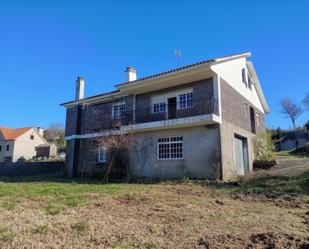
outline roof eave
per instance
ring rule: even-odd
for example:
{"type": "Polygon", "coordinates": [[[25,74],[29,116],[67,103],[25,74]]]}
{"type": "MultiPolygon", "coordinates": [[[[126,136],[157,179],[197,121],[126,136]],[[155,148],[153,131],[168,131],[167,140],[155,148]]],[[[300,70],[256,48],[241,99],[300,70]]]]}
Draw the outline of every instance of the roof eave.
{"type": "Polygon", "coordinates": [[[248,61],[247,64],[248,69],[250,74],[253,78],[253,82],[255,86],[258,96],[261,102],[265,113],[269,113],[270,111],[270,109],[265,97],[259,80],[253,65],[251,61],[248,61]]]}
{"type": "Polygon", "coordinates": [[[114,92],[109,94],[92,97],[85,98],[77,101],[74,101],[66,102],[59,105],[68,108],[78,105],[81,105],[97,103],[107,101],[111,101],[119,98],[125,95],[119,91],[118,92],[114,92]]]}
{"type": "Polygon", "coordinates": [[[168,73],[140,80],[135,81],[131,83],[120,85],[115,85],[115,87],[121,91],[125,91],[129,89],[133,89],[141,86],[145,86],[156,82],[160,82],[171,77],[176,77],[182,75],[183,73],[187,73],[192,72],[196,70],[203,69],[201,70],[209,69],[213,62],[215,61],[210,61],[201,64],[190,67],[189,67],[175,71],[168,73]]]}
{"type": "Polygon", "coordinates": [[[180,68],[172,70],[162,73],[158,74],[148,77],[136,80],[131,82],[127,82],[119,84],[114,85],[118,90],[122,90],[137,86],[138,85],[142,84],[146,84],[155,80],[158,80],[169,76],[174,75],[180,74],[184,72],[187,72],[196,68],[205,67],[205,66],[209,67],[215,64],[225,62],[231,60],[232,60],[243,57],[251,57],[251,53],[249,52],[244,52],[246,53],[242,53],[228,56],[211,59],[180,68]]]}

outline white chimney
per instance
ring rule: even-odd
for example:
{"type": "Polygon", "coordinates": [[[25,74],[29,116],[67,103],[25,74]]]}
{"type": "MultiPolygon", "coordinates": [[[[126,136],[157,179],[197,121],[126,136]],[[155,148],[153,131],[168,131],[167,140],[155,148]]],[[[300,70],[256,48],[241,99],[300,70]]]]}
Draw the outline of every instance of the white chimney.
{"type": "Polygon", "coordinates": [[[125,72],[126,80],[127,82],[132,81],[138,80],[137,79],[136,69],[133,67],[127,67],[125,72]]]}
{"type": "Polygon", "coordinates": [[[43,136],[44,132],[44,128],[40,127],[37,127],[37,129],[40,135],[43,136]]]}
{"type": "Polygon", "coordinates": [[[84,98],[84,88],[85,82],[83,77],[78,76],[76,82],[76,95],[75,100],[80,100],[84,98]]]}

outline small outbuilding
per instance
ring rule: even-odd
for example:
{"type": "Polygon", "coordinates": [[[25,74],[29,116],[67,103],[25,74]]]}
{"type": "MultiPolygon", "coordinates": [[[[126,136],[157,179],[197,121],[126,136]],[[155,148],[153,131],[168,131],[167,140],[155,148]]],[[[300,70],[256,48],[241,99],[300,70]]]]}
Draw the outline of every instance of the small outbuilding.
{"type": "Polygon", "coordinates": [[[36,158],[56,158],[57,156],[57,148],[55,144],[51,144],[45,143],[46,144],[42,144],[36,147],[36,158]]]}

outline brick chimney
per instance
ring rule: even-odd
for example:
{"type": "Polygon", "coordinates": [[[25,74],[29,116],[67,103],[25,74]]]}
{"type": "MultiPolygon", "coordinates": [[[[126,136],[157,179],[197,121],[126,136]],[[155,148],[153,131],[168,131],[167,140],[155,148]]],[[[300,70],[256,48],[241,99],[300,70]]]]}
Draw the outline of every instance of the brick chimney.
{"type": "Polygon", "coordinates": [[[80,100],[84,98],[84,88],[85,82],[83,77],[78,76],[76,82],[76,95],[75,100],[80,100]]]}
{"type": "Polygon", "coordinates": [[[132,81],[135,81],[137,78],[136,69],[133,67],[127,67],[125,72],[126,80],[125,78],[126,82],[132,81]]]}

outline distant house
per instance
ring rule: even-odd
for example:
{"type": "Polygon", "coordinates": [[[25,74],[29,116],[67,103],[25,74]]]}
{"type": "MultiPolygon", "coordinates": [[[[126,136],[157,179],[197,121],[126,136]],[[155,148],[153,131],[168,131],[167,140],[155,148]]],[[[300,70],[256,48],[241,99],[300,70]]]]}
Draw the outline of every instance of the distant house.
{"type": "Polygon", "coordinates": [[[55,158],[57,155],[57,146],[54,144],[50,144],[44,143],[46,144],[42,144],[36,147],[36,158],[55,158]]]}
{"type": "Polygon", "coordinates": [[[61,104],[67,108],[66,127],[67,152],[66,163],[68,176],[77,176],[85,173],[99,171],[108,163],[110,152],[100,138],[129,133],[134,135],[134,140],[128,151],[129,157],[127,161],[131,175],[142,177],[179,178],[186,176],[197,178],[213,178],[219,175],[223,179],[233,178],[237,175],[243,175],[252,170],[254,155],[252,141],[257,133],[265,131],[264,118],[269,109],[252,62],[247,60],[252,53],[244,53],[228,56],[215,58],[199,62],[179,68],[138,79],[135,68],[128,67],[126,71],[126,82],[115,85],[115,91],[84,98],[84,81],[81,76],[77,80],[75,100],[61,104]]]}
{"type": "Polygon", "coordinates": [[[27,128],[8,128],[0,127],[0,163],[7,162],[14,162],[26,160],[31,159],[37,155],[37,147],[48,144],[46,140],[44,139],[43,134],[43,129],[41,128],[25,127],[27,128]]]}
{"type": "Polygon", "coordinates": [[[295,129],[297,130],[293,130],[285,131],[277,130],[273,135],[273,140],[275,140],[276,148],[279,151],[284,151],[302,147],[307,143],[309,142],[309,131],[306,129],[295,129]]]}

